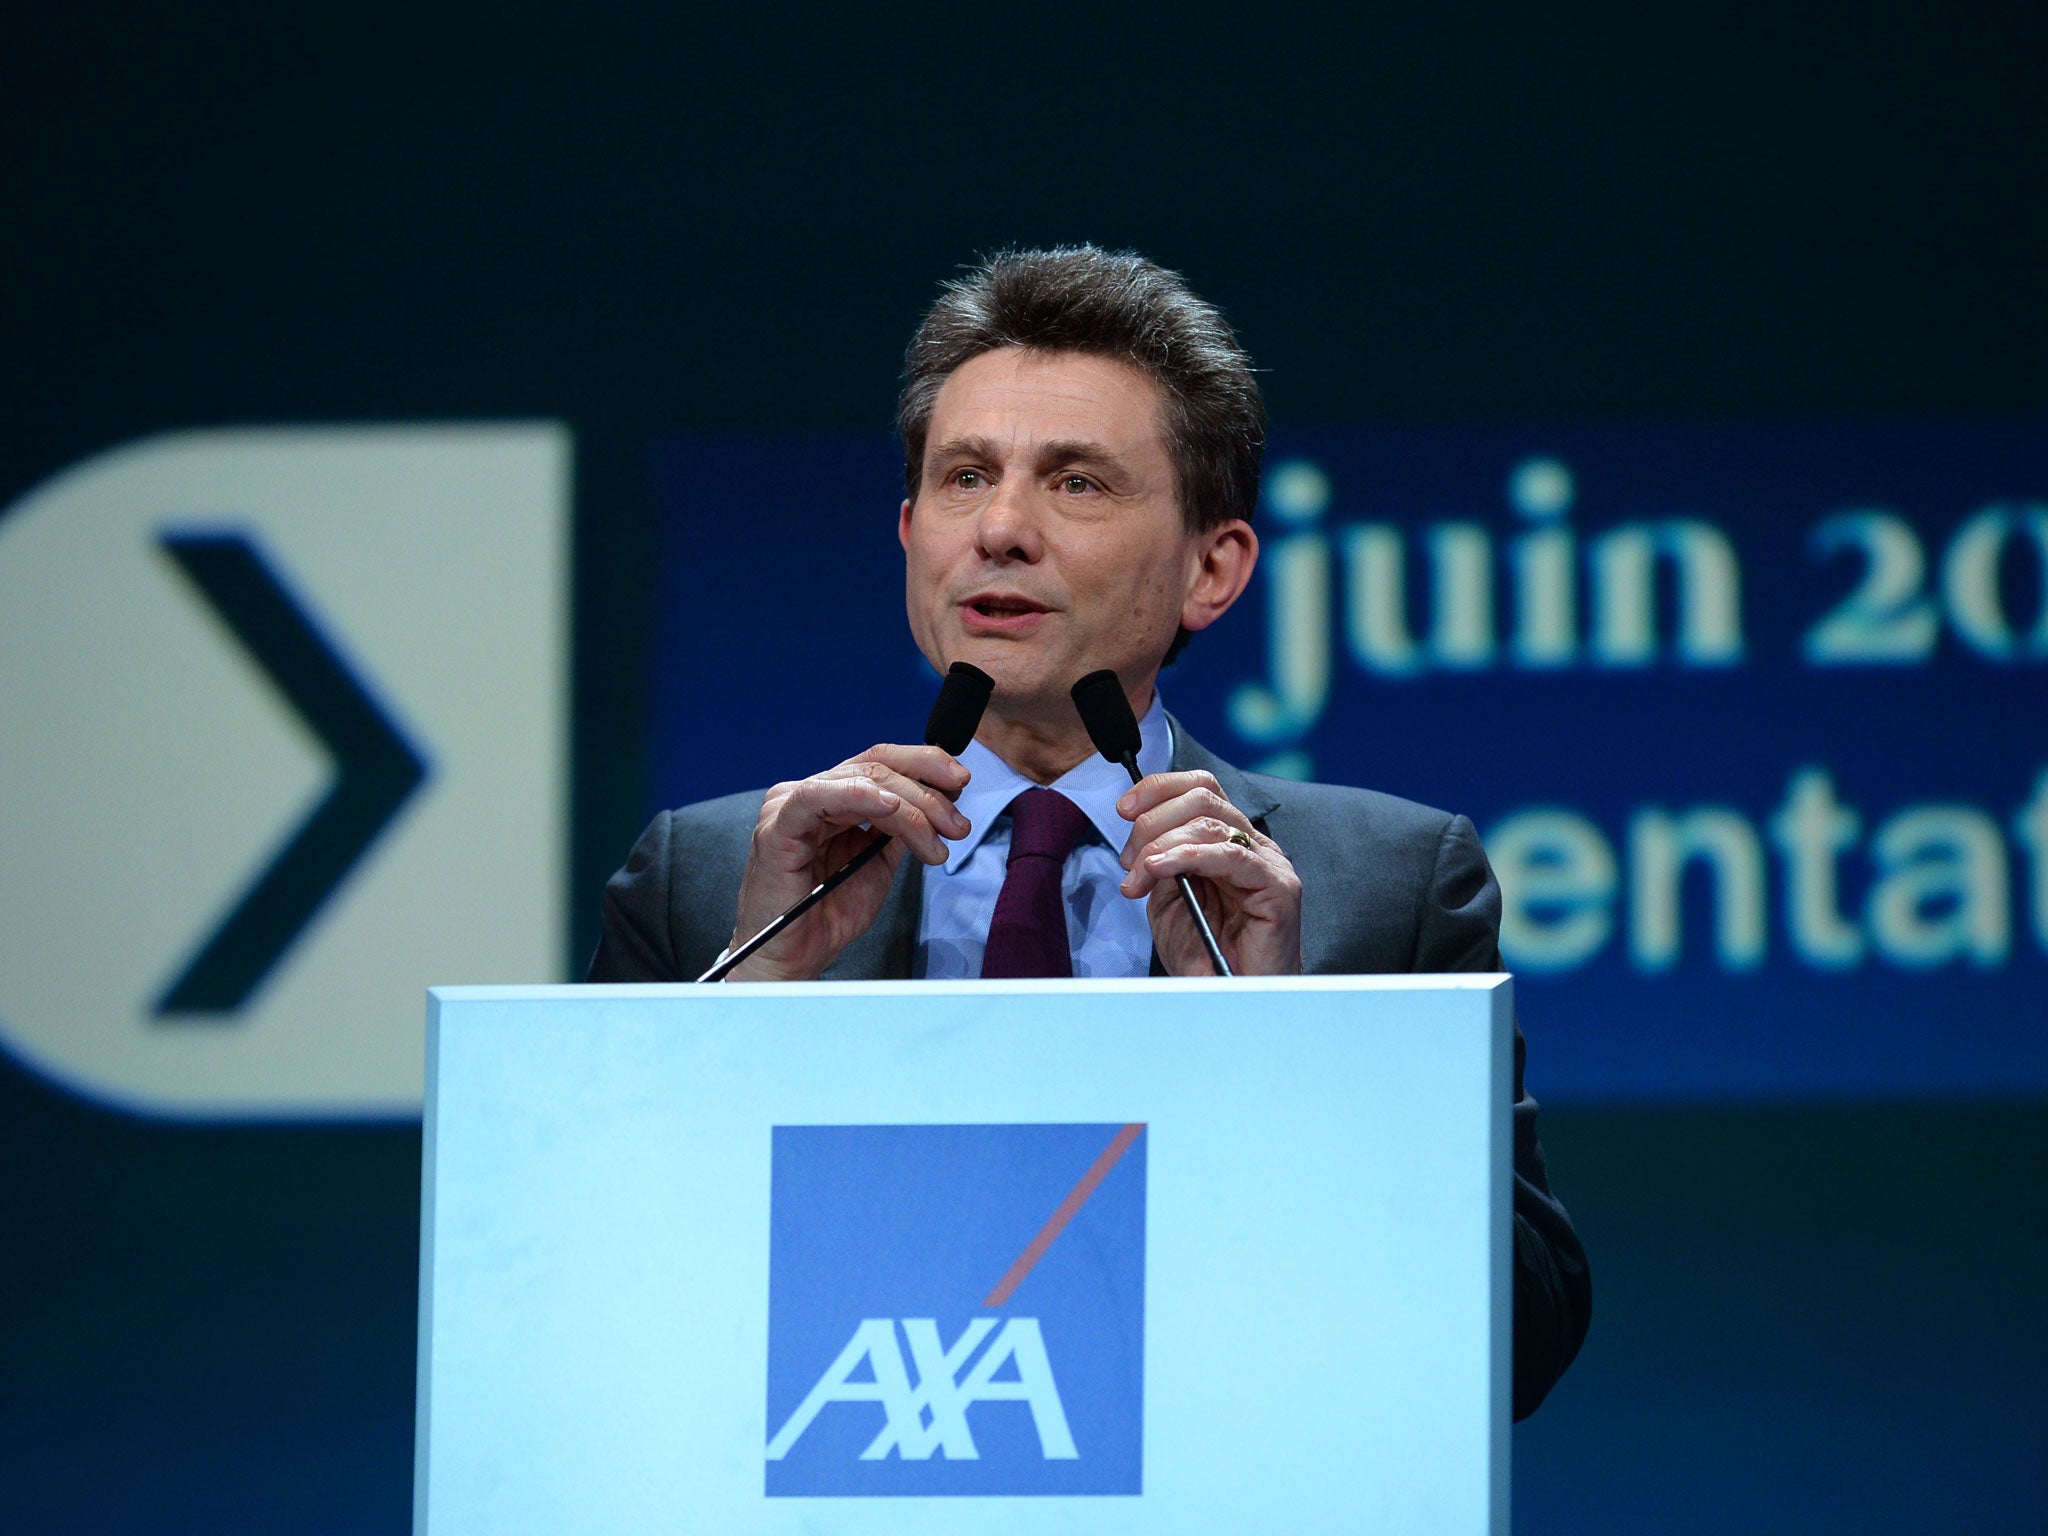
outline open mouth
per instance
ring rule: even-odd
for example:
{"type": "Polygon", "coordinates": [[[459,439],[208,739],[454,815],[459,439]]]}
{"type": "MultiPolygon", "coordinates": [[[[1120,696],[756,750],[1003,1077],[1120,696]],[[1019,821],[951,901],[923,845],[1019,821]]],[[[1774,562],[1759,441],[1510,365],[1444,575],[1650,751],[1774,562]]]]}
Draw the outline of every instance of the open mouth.
{"type": "Polygon", "coordinates": [[[1009,618],[1047,611],[1043,606],[1020,598],[993,596],[985,596],[970,600],[967,606],[982,617],[994,619],[1009,618]]]}

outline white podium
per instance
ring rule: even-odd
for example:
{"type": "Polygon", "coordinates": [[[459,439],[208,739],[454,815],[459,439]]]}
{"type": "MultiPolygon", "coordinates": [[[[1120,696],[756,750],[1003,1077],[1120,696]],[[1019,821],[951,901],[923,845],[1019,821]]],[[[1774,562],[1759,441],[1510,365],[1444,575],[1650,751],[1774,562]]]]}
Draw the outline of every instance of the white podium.
{"type": "Polygon", "coordinates": [[[889,1533],[1493,1533],[1509,1528],[1511,982],[1504,976],[1431,977],[436,989],[429,1000],[415,1520],[419,1533],[889,1533]]]}

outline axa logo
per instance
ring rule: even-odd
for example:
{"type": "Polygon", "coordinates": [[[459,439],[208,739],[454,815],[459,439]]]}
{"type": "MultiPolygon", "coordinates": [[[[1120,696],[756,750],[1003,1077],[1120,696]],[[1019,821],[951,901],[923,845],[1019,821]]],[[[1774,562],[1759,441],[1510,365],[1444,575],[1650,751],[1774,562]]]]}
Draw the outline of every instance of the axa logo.
{"type": "Polygon", "coordinates": [[[938,1451],[949,1459],[980,1459],[965,1412],[970,1403],[1018,1399],[1028,1405],[1044,1459],[1076,1460],[1078,1455],[1054,1378],[1038,1318],[1012,1318],[1000,1325],[987,1317],[973,1320],[950,1349],[942,1348],[936,1319],[920,1318],[901,1322],[918,1375],[913,1386],[897,1343],[895,1323],[887,1319],[863,1319],[848,1344],[769,1444],[768,1459],[780,1461],[828,1403],[879,1402],[887,1420],[860,1456],[873,1461],[897,1453],[905,1460],[923,1460],[938,1451]],[[967,1363],[992,1331],[997,1336],[968,1371],[967,1363]],[[1009,1365],[1016,1379],[996,1382],[995,1373],[1009,1365]]]}
{"type": "Polygon", "coordinates": [[[773,1141],[766,1478],[768,1496],[1139,1494],[1142,1476],[1145,1184],[1145,1126],[1138,1124],[776,1127],[773,1141]]]}

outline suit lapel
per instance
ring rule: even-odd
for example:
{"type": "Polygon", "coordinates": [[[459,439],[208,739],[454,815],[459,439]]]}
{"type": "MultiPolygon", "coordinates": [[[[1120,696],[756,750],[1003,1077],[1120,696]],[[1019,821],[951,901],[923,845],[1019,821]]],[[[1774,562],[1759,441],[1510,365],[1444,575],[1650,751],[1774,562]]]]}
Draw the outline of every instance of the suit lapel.
{"type": "Polygon", "coordinates": [[[924,864],[906,852],[895,872],[889,893],[875,921],[821,975],[824,980],[908,979],[911,975],[920,920],[924,864]]]}
{"type": "MultiPolygon", "coordinates": [[[[1211,754],[1190,736],[1169,711],[1168,718],[1174,748],[1170,764],[1171,771],[1207,771],[1216,779],[1226,798],[1246,815],[1258,831],[1267,832],[1266,820],[1281,802],[1238,769],[1211,754]]],[[[1155,946],[1149,973],[1155,977],[1167,975],[1155,946]]]]}
{"type": "Polygon", "coordinates": [[[1216,778],[1226,797],[1248,817],[1259,830],[1265,831],[1264,821],[1281,803],[1276,797],[1252,781],[1245,773],[1210,753],[1185,732],[1184,728],[1169,714],[1174,746],[1171,767],[1174,771],[1206,770],[1216,778]]]}

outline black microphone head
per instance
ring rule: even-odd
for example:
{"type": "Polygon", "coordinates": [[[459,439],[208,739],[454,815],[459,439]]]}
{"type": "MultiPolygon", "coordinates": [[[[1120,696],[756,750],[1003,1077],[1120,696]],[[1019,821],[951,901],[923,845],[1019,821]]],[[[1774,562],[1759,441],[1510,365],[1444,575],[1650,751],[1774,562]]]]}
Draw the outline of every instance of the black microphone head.
{"type": "Polygon", "coordinates": [[[1112,670],[1102,669],[1084,676],[1072,686],[1071,695],[1091,740],[1099,752],[1110,761],[1121,764],[1128,758],[1135,758],[1141,747],[1141,737],[1138,724],[1116,674],[1112,670]]]}
{"type": "Polygon", "coordinates": [[[957,756],[971,742],[994,691],[995,681],[986,673],[966,662],[956,661],[949,668],[927,722],[924,739],[927,744],[939,746],[950,755],[957,756]]]}

